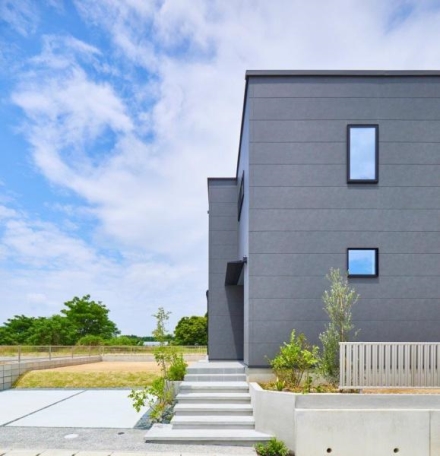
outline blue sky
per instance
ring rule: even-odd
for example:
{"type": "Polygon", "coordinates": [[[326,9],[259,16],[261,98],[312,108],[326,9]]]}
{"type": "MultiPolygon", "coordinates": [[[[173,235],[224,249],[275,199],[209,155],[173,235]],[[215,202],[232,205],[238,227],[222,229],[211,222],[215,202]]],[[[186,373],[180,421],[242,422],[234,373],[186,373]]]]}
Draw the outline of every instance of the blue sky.
{"type": "Polygon", "coordinates": [[[259,0],[224,1],[206,0],[0,0],[0,279],[2,287],[1,323],[14,314],[49,315],[59,312],[64,301],[86,294],[109,305],[111,315],[124,333],[149,334],[155,323],[151,317],[160,305],[172,312],[171,329],[181,316],[206,312],[207,264],[207,176],[234,176],[246,69],[438,69],[440,65],[440,39],[438,1],[323,1],[259,0]]]}

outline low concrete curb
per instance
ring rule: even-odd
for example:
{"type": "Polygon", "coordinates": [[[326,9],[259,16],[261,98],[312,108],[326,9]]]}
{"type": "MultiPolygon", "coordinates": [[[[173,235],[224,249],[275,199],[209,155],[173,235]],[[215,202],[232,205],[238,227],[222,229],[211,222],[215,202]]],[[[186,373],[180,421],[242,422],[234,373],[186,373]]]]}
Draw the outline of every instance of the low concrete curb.
{"type": "MultiPolygon", "coordinates": [[[[0,447],[0,456],[194,456],[195,452],[149,452],[151,451],[142,452],[105,451],[81,451],[61,449],[59,450],[54,449],[44,450],[15,450],[1,449],[0,447]]],[[[208,452],[206,453],[196,453],[197,456],[224,456],[229,453],[216,453],[208,452]]],[[[231,452],[230,455],[235,454],[231,452]]]]}

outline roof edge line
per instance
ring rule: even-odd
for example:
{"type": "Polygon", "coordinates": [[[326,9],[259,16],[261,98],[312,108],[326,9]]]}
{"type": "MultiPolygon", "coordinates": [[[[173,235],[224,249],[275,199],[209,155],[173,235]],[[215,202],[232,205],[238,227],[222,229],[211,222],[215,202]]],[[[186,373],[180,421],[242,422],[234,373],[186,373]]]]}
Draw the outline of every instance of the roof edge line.
{"type": "Polygon", "coordinates": [[[403,77],[420,76],[440,76],[440,70],[247,70],[245,74],[245,78],[254,77],[272,77],[295,76],[358,76],[360,77],[365,76],[388,77],[399,76],[403,77]]]}

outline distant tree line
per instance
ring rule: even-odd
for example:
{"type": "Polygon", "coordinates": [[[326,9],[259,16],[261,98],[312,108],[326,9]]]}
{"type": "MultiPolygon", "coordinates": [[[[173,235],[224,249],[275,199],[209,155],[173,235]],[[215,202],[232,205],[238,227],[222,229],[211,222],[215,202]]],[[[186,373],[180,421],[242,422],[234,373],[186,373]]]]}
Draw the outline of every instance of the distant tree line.
{"type": "MultiPolygon", "coordinates": [[[[155,342],[155,336],[140,337],[135,335],[121,335],[116,325],[109,317],[109,309],[100,301],[96,302],[90,299],[90,295],[86,295],[81,298],[75,297],[70,301],[64,302],[64,307],[59,313],[49,317],[30,317],[23,315],[16,315],[5,322],[0,328],[0,345],[142,345],[146,342],[155,342]]],[[[208,320],[206,316],[193,316],[181,318],[177,324],[173,334],[165,334],[165,338],[173,345],[207,345],[207,332],[208,320]]]]}
{"type": "Polygon", "coordinates": [[[137,343],[132,336],[118,336],[120,332],[115,323],[108,317],[109,311],[104,304],[90,300],[90,295],[86,295],[81,298],[75,297],[70,301],[64,302],[64,308],[57,314],[50,317],[30,317],[23,315],[16,315],[12,318],[8,319],[4,325],[0,327],[0,345],[76,345],[86,338],[98,338],[110,342],[114,342],[119,345],[119,339],[123,337],[124,342],[137,343]]]}

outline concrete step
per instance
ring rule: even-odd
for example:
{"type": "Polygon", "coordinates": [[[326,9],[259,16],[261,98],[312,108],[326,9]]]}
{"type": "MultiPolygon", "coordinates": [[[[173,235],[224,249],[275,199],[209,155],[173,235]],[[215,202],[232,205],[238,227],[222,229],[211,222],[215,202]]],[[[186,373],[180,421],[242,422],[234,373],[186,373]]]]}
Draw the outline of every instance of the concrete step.
{"type": "Polygon", "coordinates": [[[208,404],[204,403],[178,403],[174,408],[175,416],[190,416],[225,415],[229,416],[233,415],[246,416],[253,416],[253,409],[250,403],[231,404],[217,403],[208,404]]]}
{"type": "Polygon", "coordinates": [[[203,404],[217,404],[222,403],[227,404],[231,404],[250,403],[251,398],[248,392],[239,393],[233,392],[224,392],[218,393],[212,392],[208,393],[204,392],[199,392],[195,393],[187,392],[184,393],[180,392],[176,397],[178,404],[189,404],[187,403],[196,404],[194,403],[203,404]]]}
{"type": "Polygon", "coordinates": [[[236,393],[241,392],[248,392],[249,388],[247,382],[238,381],[234,382],[183,382],[180,386],[180,393],[193,392],[204,393],[202,392],[208,393],[219,392],[217,393],[226,392],[236,393]]]}
{"type": "Polygon", "coordinates": [[[241,363],[235,362],[199,362],[193,364],[187,368],[187,373],[190,374],[245,374],[245,367],[241,363]]]}
{"type": "Polygon", "coordinates": [[[148,431],[145,437],[146,442],[159,442],[163,443],[170,442],[196,443],[201,444],[215,444],[242,445],[251,446],[258,442],[267,441],[273,436],[252,430],[248,430],[244,429],[238,430],[229,429],[225,430],[221,429],[199,430],[193,429],[173,429],[171,424],[166,425],[162,424],[156,424],[148,431]]]}
{"type": "Polygon", "coordinates": [[[235,430],[242,429],[254,429],[255,423],[253,416],[176,416],[170,421],[174,429],[199,429],[197,430],[206,429],[231,429],[235,430]]]}
{"type": "Polygon", "coordinates": [[[228,382],[232,381],[237,382],[237,381],[242,382],[246,381],[246,374],[226,374],[220,373],[218,374],[186,374],[184,380],[186,382],[228,382]]]}

